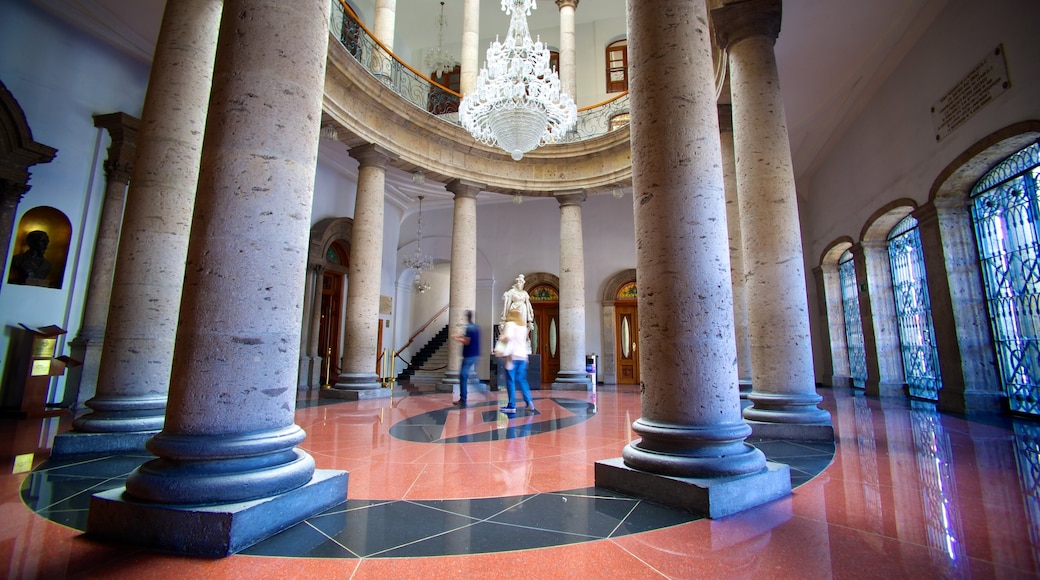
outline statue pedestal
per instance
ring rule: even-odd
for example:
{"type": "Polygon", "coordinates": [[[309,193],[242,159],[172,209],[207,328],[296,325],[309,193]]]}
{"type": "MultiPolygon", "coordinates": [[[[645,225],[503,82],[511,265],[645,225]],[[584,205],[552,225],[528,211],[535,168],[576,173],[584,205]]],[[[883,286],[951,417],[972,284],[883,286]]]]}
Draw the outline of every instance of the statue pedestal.
{"type": "MultiPolygon", "coordinates": [[[[531,390],[540,390],[541,386],[541,355],[537,355],[531,354],[528,359],[527,377],[529,386],[531,390]]],[[[497,363],[497,383],[498,389],[505,389],[507,385],[506,370],[502,361],[500,359],[497,363]]]]}

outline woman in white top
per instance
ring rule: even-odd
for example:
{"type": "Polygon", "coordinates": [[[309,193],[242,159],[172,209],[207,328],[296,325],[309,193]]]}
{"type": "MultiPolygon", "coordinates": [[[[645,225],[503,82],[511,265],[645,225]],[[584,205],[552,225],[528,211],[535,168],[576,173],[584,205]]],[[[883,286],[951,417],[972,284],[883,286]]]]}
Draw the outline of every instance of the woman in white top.
{"type": "Polygon", "coordinates": [[[507,364],[507,382],[508,404],[500,409],[503,413],[512,414],[516,413],[515,402],[515,392],[516,384],[520,385],[523,398],[529,411],[534,411],[529,385],[526,376],[527,372],[529,351],[528,340],[528,329],[520,312],[516,310],[509,310],[506,316],[506,322],[500,334],[499,340],[507,344],[509,352],[508,356],[512,363],[512,369],[507,364]]]}

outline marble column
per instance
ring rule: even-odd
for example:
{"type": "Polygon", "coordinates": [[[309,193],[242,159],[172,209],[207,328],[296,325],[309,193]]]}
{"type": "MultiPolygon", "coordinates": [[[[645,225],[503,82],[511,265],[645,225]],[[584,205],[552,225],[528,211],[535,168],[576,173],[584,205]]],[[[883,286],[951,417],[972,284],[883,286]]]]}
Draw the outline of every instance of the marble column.
{"type": "Polygon", "coordinates": [[[744,272],[742,238],[740,230],[740,216],[737,189],[732,117],[732,109],[730,105],[718,105],[722,151],[726,206],[726,212],[734,312],[734,328],[737,357],[738,380],[742,400],[746,399],[751,390],[752,375],[749,327],[744,272]]]}
{"type": "Polygon", "coordinates": [[[865,321],[863,327],[867,356],[868,375],[864,385],[865,394],[872,396],[906,396],[906,386],[903,373],[902,354],[894,299],[887,240],[873,240],[854,245],[851,249],[857,270],[857,278],[866,282],[866,292],[860,295],[861,320],[865,321]]]}
{"type": "Polygon", "coordinates": [[[159,458],[142,464],[127,477],[125,486],[93,495],[86,530],[91,535],[183,553],[212,556],[230,555],[346,500],[347,472],[315,469],[314,458],[297,447],[306,435],[294,421],[301,313],[327,49],[329,9],[326,0],[224,0],[196,204],[187,255],[181,316],[177,334],[166,424],[147,446],[159,458]]]}
{"type": "Polygon", "coordinates": [[[822,265],[814,271],[823,294],[823,299],[826,305],[825,310],[827,334],[829,341],[830,349],[828,353],[831,362],[830,385],[835,386],[852,387],[851,371],[847,347],[846,329],[844,323],[844,315],[841,283],[838,265],[835,261],[822,265]]]}
{"type": "Polygon", "coordinates": [[[560,369],[552,385],[552,389],[571,390],[592,390],[594,386],[586,372],[585,357],[585,271],[581,204],[587,199],[585,191],[555,193],[560,209],[560,256],[559,337],[560,369]]]}
{"type": "Polygon", "coordinates": [[[749,324],[753,391],[747,396],[752,405],[743,411],[757,436],[815,440],[833,440],[833,430],[829,414],[817,406],[823,398],[816,393],[806,287],[797,202],[789,141],[774,51],[781,20],[780,0],[748,0],[733,2],[711,12],[717,41],[729,54],[735,154],[749,324]]]}
{"type": "MultiPolygon", "coordinates": [[[[449,289],[449,310],[448,315],[449,335],[463,333],[465,326],[465,313],[468,309],[476,314],[476,271],[477,263],[476,242],[477,238],[476,217],[476,197],[485,185],[460,179],[454,179],[446,185],[447,190],[454,194],[454,204],[449,289]]],[[[449,340],[448,368],[437,390],[449,392],[459,383],[462,353],[462,344],[454,340],[449,340]]]]}
{"type": "Polygon", "coordinates": [[[392,389],[384,389],[377,371],[379,324],[379,306],[381,282],[386,168],[391,160],[390,152],[377,145],[365,145],[351,148],[349,154],[359,161],[357,192],[353,221],[348,277],[345,319],[345,333],[340,374],[332,388],[321,390],[321,396],[354,400],[390,397],[392,389]]]}
{"type": "Polygon", "coordinates": [[[752,432],[741,416],[736,364],[721,149],[710,41],[705,0],[674,0],[667,2],[627,3],[631,81],[631,133],[638,295],[642,415],[632,426],[639,438],[625,447],[621,458],[596,462],[595,485],[716,518],[735,513],[791,494],[789,467],[767,461],[762,453],[744,441],[752,432]],[[661,122],[661,111],[668,111],[668,122],[661,122]]]}
{"type": "Polygon", "coordinates": [[[111,296],[111,289],[127,187],[130,180],[136,146],[139,119],[123,113],[94,115],[95,126],[106,129],[111,139],[107,158],[104,164],[106,187],[91,265],[90,276],[86,294],[82,324],[75,338],[69,343],[72,357],[83,364],[69,372],[68,388],[75,392],[74,408],[78,409],[95,395],[105,328],[111,296]]]}
{"type": "Polygon", "coordinates": [[[986,303],[985,291],[979,269],[979,258],[975,240],[969,199],[937,198],[912,213],[918,222],[926,273],[942,382],[939,392],[939,409],[946,412],[969,414],[978,413],[999,413],[1005,405],[986,303]]]}
{"type": "Polygon", "coordinates": [[[125,205],[102,350],[102,359],[95,396],[85,403],[92,411],[75,419],[72,431],[55,438],[53,455],[143,449],[146,440],[163,427],[181,299],[187,248],[192,219],[222,5],[222,0],[180,0],[167,2],[157,43],[137,138],[137,150],[125,205]]]}
{"type": "Polygon", "coordinates": [[[576,90],[576,66],[575,49],[576,45],[575,26],[575,12],[580,0],[555,0],[560,12],[560,29],[559,74],[561,81],[561,90],[577,101],[576,90]]]}
{"type": "Polygon", "coordinates": [[[466,95],[473,91],[479,71],[479,0],[463,0],[462,39],[462,46],[460,58],[460,94],[466,95]]]}

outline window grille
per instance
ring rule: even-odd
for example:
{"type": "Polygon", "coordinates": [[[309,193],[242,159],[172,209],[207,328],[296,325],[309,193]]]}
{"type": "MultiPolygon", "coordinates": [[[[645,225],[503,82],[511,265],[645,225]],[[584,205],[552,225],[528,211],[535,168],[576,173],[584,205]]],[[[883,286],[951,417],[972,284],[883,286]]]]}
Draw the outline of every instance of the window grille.
{"type": "Polygon", "coordinates": [[[1040,415],[1040,300],[1040,249],[1038,245],[1038,187],[1040,183],[1040,143],[1034,143],[1003,161],[984,176],[972,190],[972,214],[990,318],[1002,383],[1012,411],[1032,415],[1040,415]]]}
{"type": "Polygon", "coordinates": [[[842,291],[842,299],[845,322],[846,342],[850,366],[850,372],[854,387],[863,387],[867,378],[866,357],[858,294],[858,287],[852,254],[847,250],[839,259],[839,275],[842,291]]]}
{"type": "Polygon", "coordinates": [[[911,397],[937,401],[941,380],[923,256],[917,220],[911,216],[907,216],[896,225],[888,235],[888,246],[896,313],[905,377],[911,397]]]}

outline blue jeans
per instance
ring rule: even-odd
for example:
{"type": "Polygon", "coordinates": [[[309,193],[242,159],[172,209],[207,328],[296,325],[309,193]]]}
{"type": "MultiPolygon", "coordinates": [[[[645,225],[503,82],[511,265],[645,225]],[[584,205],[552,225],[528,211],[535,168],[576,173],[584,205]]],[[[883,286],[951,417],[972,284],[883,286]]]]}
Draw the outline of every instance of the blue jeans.
{"type": "Polygon", "coordinates": [[[507,379],[508,407],[515,407],[515,388],[517,383],[519,383],[524,401],[530,406],[533,406],[531,395],[527,378],[527,374],[528,360],[524,359],[522,360],[513,360],[513,368],[507,372],[507,379]]]}
{"type": "Polygon", "coordinates": [[[473,369],[479,357],[480,356],[473,356],[471,357],[463,357],[460,370],[459,385],[459,400],[463,403],[467,402],[468,391],[467,384],[467,380],[473,369]]]}

